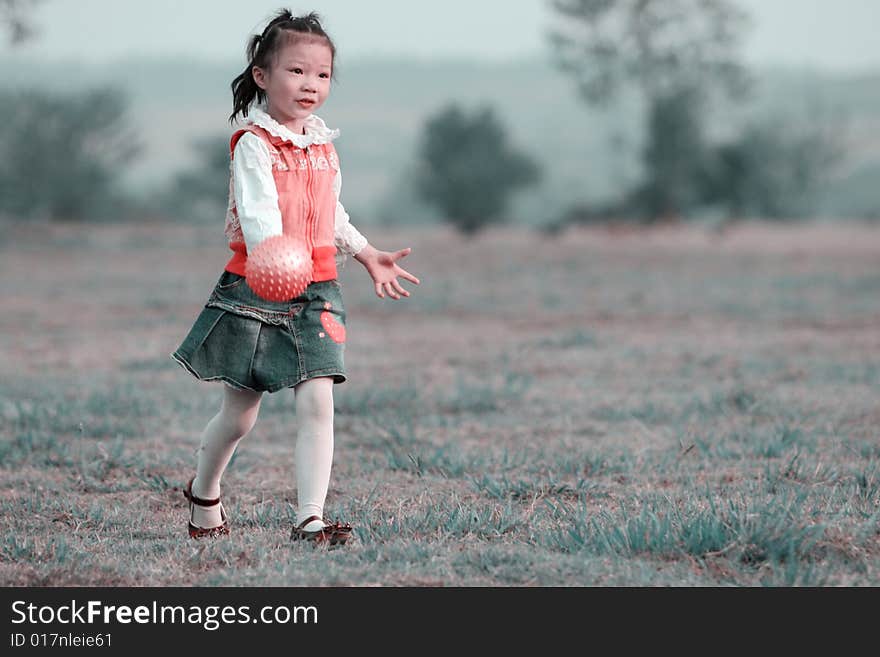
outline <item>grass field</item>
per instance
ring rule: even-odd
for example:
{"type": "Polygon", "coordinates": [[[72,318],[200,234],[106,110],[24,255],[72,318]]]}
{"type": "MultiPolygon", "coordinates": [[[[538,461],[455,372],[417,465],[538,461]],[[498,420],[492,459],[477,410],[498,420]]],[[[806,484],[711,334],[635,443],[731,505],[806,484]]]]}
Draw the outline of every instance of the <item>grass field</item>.
{"type": "Polygon", "coordinates": [[[265,396],[259,422],[241,445],[222,483],[233,530],[231,538],[195,543],[186,536],[186,506],[180,490],[194,471],[199,432],[220,406],[221,385],[198,382],[170,359],[222,270],[227,254],[220,229],[174,226],[6,226],[0,254],[4,282],[0,382],[0,583],[7,586],[324,585],[574,585],[880,585],[880,226],[781,226],[747,223],[722,236],[687,226],[638,231],[579,229],[548,239],[517,228],[495,229],[468,241],[447,230],[363,230],[378,249],[414,248],[402,264],[423,280],[407,301],[378,300],[362,266],[351,259],[341,275],[348,314],[347,381],[334,388],[336,453],[326,513],[355,524],[355,543],[331,552],[287,541],[295,510],[293,390],[265,396]]]}

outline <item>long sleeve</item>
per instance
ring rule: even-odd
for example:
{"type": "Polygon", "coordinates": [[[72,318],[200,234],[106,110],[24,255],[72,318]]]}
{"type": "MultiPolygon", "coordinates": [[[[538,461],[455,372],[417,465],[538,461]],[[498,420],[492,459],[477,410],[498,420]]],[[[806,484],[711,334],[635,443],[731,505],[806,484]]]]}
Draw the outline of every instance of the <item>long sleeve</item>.
{"type": "Polygon", "coordinates": [[[344,255],[355,255],[359,252],[368,244],[368,240],[351,224],[349,216],[345,210],[339,199],[341,191],[341,171],[338,171],[334,180],[333,187],[337,200],[335,215],[335,245],[344,255]]]}
{"type": "Polygon", "coordinates": [[[244,133],[236,145],[233,156],[233,181],[234,195],[239,221],[247,250],[250,251],[266,238],[282,234],[282,222],[278,196],[272,172],[271,161],[267,147],[259,137],[251,133],[244,133]]]}

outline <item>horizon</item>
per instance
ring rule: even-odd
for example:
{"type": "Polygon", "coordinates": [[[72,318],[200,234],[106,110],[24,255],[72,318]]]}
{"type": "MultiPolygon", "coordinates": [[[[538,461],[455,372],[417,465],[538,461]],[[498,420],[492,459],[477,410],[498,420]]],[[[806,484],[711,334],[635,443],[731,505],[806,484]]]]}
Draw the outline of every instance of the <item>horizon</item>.
{"type": "MultiPolygon", "coordinates": [[[[340,60],[339,67],[347,69],[372,64],[424,67],[440,66],[444,64],[459,65],[467,64],[482,68],[509,68],[512,64],[527,63],[554,66],[552,53],[539,51],[503,58],[483,58],[476,61],[465,55],[442,55],[431,57],[408,54],[404,57],[390,53],[375,53],[358,57],[356,62],[340,60]]],[[[162,66],[171,64],[182,58],[184,54],[169,52],[156,55],[136,52],[121,54],[112,60],[79,59],[58,55],[30,60],[31,55],[23,53],[12,53],[4,58],[3,65],[16,65],[28,60],[35,66],[42,67],[60,64],[86,69],[99,70],[126,62],[151,63],[162,66]]],[[[850,80],[880,76],[880,61],[868,68],[848,69],[842,70],[825,68],[808,63],[768,62],[751,66],[751,71],[759,73],[808,74],[826,78],[850,80]]],[[[239,66],[242,60],[226,57],[214,57],[206,54],[198,55],[186,54],[189,65],[210,67],[239,66]]]]}

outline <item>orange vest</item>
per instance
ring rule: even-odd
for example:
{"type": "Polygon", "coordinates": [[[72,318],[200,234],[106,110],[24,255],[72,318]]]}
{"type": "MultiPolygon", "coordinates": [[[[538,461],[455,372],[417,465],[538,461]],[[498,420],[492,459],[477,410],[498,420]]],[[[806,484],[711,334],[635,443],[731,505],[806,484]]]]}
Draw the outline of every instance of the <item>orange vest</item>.
{"type": "MultiPolygon", "coordinates": [[[[268,148],[272,163],[272,172],[278,194],[278,203],[281,214],[283,234],[300,239],[312,254],[313,267],[312,282],[337,279],[335,235],[335,216],[337,200],[332,184],[339,169],[338,156],[332,143],[313,144],[303,149],[253,124],[233,133],[230,145],[230,156],[234,157],[235,146],[243,134],[249,131],[261,138],[268,148]]],[[[246,245],[241,231],[233,198],[230,203],[232,231],[227,227],[229,246],[234,253],[224,269],[228,271],[244,276],[247,257],[246,245]]]]}

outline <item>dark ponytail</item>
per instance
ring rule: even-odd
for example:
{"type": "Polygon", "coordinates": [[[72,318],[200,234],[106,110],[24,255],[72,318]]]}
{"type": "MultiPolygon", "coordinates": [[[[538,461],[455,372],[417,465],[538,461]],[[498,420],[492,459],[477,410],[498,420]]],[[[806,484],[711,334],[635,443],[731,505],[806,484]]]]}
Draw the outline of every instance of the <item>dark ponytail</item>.
{"type": "Polygon", "coordinates": [[[233,112],[229,118],[230,123],[234,122],[240,113],[243,117],[248,117],[248,110],[255,100],[259,103],[265,102],[265,93],[255,82],[252,72],[254,66],[267,70],[271,69],[277,54],[283,46],[303,35],[324,41],[331,51],[331,78],[335,78],[335,46],[321,25],[319,16],[314,12],[295,18],[288,9],[283,9],[270,21],[261,34],[250,36],[246,50],[246,56],[249,63],[243,72],[232,81],[231,86],[233,97],[233,112]]]}

